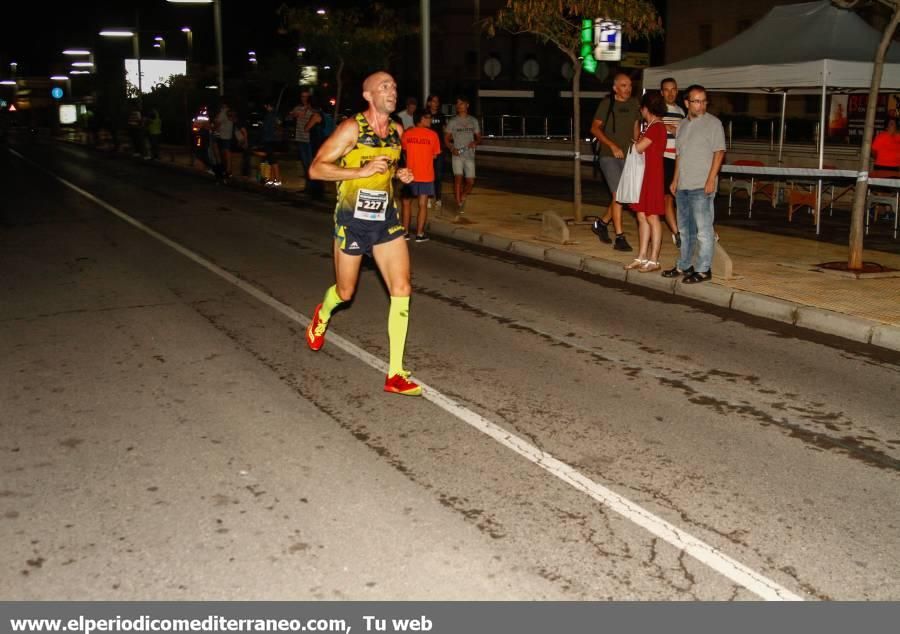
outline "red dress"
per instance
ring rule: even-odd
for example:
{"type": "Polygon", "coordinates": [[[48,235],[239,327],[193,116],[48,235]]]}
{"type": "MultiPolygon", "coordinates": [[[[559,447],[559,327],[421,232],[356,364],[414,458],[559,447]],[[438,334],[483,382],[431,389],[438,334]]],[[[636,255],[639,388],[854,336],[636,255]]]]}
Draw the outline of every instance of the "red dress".
{"type": "Polygon", "coordinates": [[[647,215],[665,215],[663,157],[666,145],[667,135],[666,127],[660,122],[653,122],[641,136],[649,138],[652,142],[644,152],[645,160],[645,169],[642,183],[640,199],[638,203],[630,205],[631,209],[636,212],[641,212],[647,215]]]}

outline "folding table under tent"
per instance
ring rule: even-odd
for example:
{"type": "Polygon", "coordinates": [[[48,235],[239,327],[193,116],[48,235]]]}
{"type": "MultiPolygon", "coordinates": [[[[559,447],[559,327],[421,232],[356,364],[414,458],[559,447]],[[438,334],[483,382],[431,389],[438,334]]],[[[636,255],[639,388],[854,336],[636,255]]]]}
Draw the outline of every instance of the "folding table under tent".
{"type": "MultiPolygon", "coordinates": [[[[710,92],[782,93],[782,102],[778,162],[782,161],[787,94],[821,94],[819,149],[819,169],[823,169],[827,93],[868,92],[871,82],[873,62],[882,34],[852,11],[836,7],[828,0],[776,6],[759,21],[743,32],[719,46],[696,56],[666,66],[647,68],[643,73],[644,89],[657,87],[662,79],[672,76],[682,88],[692,84],[701,84],[710,92]]],[[[900,47],[894,42],[886,54],[881,84],[882,90],[900,90],[900,47]]],[[[821,207],[821,178],[817,190],[817,210],[821,207]]],[[[819,232],[819,217],[817,213],[815,231],[819,232]]]]}

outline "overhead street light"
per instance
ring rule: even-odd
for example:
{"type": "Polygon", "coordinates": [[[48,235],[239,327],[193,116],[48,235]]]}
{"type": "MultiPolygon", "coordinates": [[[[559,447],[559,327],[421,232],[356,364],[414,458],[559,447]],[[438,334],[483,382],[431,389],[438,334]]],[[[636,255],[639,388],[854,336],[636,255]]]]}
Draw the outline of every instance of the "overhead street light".
{"type": "Polygon", "coordinates": [[[78,49],[72,48],[74,49],[66,49],[62,51],[62,55],[75,56],[88,56],[92,54],[91,50],[85,49],[78,49]]]}
{"type": "Polygon", "coordinates": [[[181,32],[185,33],[187,41],[187,61],[190,62],[192,61],[193,37],[193,33],[190,27],[182,27],[181,32]]]}
{"type": "MultiPolygon", "coordinates": [[[[142,73],[140,52],[139,31],[139,24],[134,30],[123,28],[109,28],[101,30],[99,34],[104,37],[117,38],[125,38],[129,37],[132,39],[133,53],[137,61],[138,73],[137,71],[138,85],[138,94],[140,99],[143,93],[142,88],[142,73]]],[[[137,23],[137,13],[136,11],[136,25],[137,23]]]]}
{"type": "Polygon", "coordinates": [[[14,80],[0,80],[0,85],[12,86],[16,86],[17,82],[14,80]]]}
{"type": "Polygon", "coordinates": [[[178,4],[213,4],[215,34],[216,40],[216,50],[218,73],[218,90],[220,96],[224,96],[224,84],[223,47],[221,21],[221,9],[220,0],[167,0],[168,2],[178,4]]]}
{"type": "Polygon", "coordinates": [[[71,65],[76,68],[90,68],[94,66],[95,65],[91,62],[73,62],[71,65]]]}
{"type": "Polygon", "coordinates": [[[82,70],[73,70],[68,73],[71,75],[79,75],[90,74],[90,71],[82,70]]]}

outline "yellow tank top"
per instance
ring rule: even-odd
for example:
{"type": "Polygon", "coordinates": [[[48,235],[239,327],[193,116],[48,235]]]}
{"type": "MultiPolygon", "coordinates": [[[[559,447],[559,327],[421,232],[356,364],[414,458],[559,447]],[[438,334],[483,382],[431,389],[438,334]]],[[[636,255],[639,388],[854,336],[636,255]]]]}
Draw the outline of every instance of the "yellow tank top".
{"type": "Polygon", "coordinates": [[[335,215],[337,223],[344,224],[352,218],[374,221],[396,219],[396,209],[393,192],[393,180],[401,154],[401,141],[395,123],[390,120],[387,138],[382,138],[377,135],[363,114],[359,113],[355,116],[359,132],[356,146],[341,159],[340,166],[348,168],[360,168],[377,156],[387,156],[390,162],[388,170],[383,174],[337,182],[337,202],[335,215]]]}

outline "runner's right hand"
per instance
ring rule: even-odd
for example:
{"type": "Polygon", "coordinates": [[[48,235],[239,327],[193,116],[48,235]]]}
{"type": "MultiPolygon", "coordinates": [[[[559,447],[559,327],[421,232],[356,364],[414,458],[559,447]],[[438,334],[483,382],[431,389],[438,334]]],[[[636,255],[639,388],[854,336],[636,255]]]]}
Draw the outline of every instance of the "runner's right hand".
{"type": "Polygon", "coordinates": [[[381,155],[376,157],[365,164],[361,169],[360,177],[363,178],[378,174],[382,174],[388,171],[389,167],[389,157],[381,155]]]}

